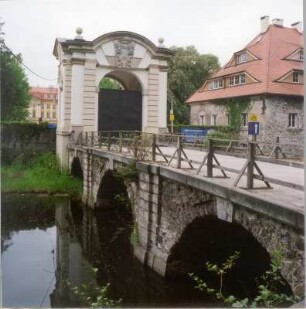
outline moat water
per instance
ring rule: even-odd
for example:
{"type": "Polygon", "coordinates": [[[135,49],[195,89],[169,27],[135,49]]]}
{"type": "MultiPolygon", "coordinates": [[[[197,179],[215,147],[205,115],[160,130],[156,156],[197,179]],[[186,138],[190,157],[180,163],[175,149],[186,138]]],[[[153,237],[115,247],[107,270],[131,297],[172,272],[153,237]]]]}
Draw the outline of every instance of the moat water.
{"type": "Polygon", "coordinates": [[[2,222],[1,244],[2,250],[2,307],[29,307],[33,308],[48,307],[81,307],[85,306],[67,286],[67,282],[72,286],[80,287],[83,283],[101,286],[109,282],[109,297],[116,300],[122,299],[120,307],[215,307],[214,302],[195,289],[192,280],[186,277],[180,278],[163,278],[141,264],[133,255],[133,248],[130,238],[133,228],[133,219],[131,213],[123,209],[109,209],[97,211],[93,211],[81,205],[72,204],[67,197],[50,197],[34,195],[3,195],[2,200],[1,212],[2,222]]]}

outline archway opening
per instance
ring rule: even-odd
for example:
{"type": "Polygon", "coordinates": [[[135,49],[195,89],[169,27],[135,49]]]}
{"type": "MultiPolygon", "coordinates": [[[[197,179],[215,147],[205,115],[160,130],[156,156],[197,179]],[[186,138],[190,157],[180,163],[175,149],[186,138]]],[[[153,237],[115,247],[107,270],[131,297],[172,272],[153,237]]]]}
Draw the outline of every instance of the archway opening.
{"type": "Polygon", "coordinates": [[[128,195],[126,186],[123,180],[119,177],[113,171],[109,170],[105,172],[105,173],[101,181],[98,191],[97,195],[96,206],[102,208],[114,208],[121,209],[119,208],[131,209],[131,204],[128,195]]]}
{"type": "Polygon", "coordinates": [[[124,86],[121,82],[114,78],[105,76],[105,77],[102,78],[99,84],[99,89],[108,89],[119,90],[123,90],[124,88],[124,86]]]}
{"type": "MultiPolygon", "coordinates": [[[[239,298],[243,298],[247,297],[251,299],[257,295],[260,282],[262,276],[266,271],[270,269],[270,255],[249,232],[240,225],[235,223],[230,223],[220,220],[214,216],[206,216],[196,219],[187,226],[180,239],[173,247],[167,262],[166,276],[169,278],[189,278],[191,285],[195,286],[195,282],[188,276],[188,273],[193,273],[204,280],[209,286],[216,289],[220,289],[220,278],[213,273],[208,271],[204,264],[207,262],[221,266],[231,256],[237,251],[240,257],[235,261],[234,267],[223,277],[222,289],[223,295],[233,295],[239,298]]],[[[287,283],[278,287],[280,293],[292,294],[291,287],[287,283]]]]}
{"type": "Polygon", "coordinates": [[[83,180],[83,172],[82,167],[80,161],[78,157],[74,157],[71,166],[71,175],[76,178],[83,180]]]}
{"type": "Polygon", "coordinates": [[[130,131],[142,131],[142,88],[140,82],[135,76],[135,75],[129,72],[121,70],[114,70],[103,77],[99,84],[100,89],[99,94],[98,117],[98,131],[117,131],[121,130],[130,131]]]}

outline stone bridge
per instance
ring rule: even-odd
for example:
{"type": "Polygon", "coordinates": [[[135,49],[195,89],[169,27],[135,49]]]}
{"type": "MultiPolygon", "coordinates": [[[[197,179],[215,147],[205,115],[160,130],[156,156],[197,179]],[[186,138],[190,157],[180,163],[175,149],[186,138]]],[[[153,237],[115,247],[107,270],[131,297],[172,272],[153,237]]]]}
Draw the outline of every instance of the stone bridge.
{"type": "MultiPolygon", "coordinates": [[[[241,259],[251,256],[258,261],[270,261],[270,255],[276,250],[282,250],[284,257],[281,273],[296,294],[300,295],[304,294],[304,217],[303,212],[284,206],[272,199],[262,198],[259,193],[253,194],[240,188],[229,187],[215,179],[205,178],[180,170],[150,162],[136,161],[136,168],[138,176],[134,181],[125,181],[126,190],[133,206],[134,218],[136,224],[137,242],[134,246],[134,253],[143,263],[164,276],[173,273],[188,272],[188,264],[193,263],[192,258],[197,255],[197,250],[205,251],[204,255],[209,260],[213,251],[219,256],[221,262],[235,250],[242,250],[241,259]],[[249,246],[252,243],[257,249],[249,246]]],[[[132,158],[120,154],[116,154],[94,148],[75,145],[68,145],[68,164],[72,172],[79,170],[83,177],[83,202],[92,207],[103,207],[101,196],[110,173],[134,162],[132,158]]],[[[247,268],[255,277],[260,268],[260,263],[247,264],[247,268]]]]}

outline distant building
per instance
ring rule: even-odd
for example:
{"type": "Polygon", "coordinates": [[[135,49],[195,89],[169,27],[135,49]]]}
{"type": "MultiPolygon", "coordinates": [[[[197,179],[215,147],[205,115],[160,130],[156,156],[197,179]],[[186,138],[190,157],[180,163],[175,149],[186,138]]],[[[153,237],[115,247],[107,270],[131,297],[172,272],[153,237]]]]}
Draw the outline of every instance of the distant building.
{"type": "Polygon", "coordinates": [[[226,125],[230,123],[229,100],[240,102],[243,97],[249,104],[245,110],[240,110],[241,115],[240,122],[240,136],[244,138],[248,136],[247,126],[250,115],[255,114],[260,125],[260,133],[257,140],[267,142],[275,142],[278,136],[281,143],[303,143],[303,120],[304,116],[303,105],[303,44],[302,23],[291,24],[292,28],[284,27],[282,19],[274,19],[270,25],[269,16],[263,16],[261,20],[261,32],[247,45],[242,49],[234,53],[229,62],[204,83],[187,101],[191,108],[190,115],[190,124],[203,125],[226,125]]]}
{"type": "Polygon", "coordinates": [[[57,123],[57,115],[58,95],[57,88],[51,86],[49,87],[30,87],[30,94],[31,98],[28,110],[29,114],[28,119],[33,122],[39,123],[40,122],[57,123]]]}

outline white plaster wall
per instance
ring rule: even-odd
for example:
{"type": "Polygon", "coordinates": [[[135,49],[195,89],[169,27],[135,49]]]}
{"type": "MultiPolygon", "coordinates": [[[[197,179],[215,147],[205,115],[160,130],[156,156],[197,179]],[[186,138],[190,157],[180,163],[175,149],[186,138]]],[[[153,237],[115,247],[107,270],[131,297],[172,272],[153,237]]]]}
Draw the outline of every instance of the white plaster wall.
{"type": "Polygon", "coordinates": [[[143,57],[139,64],[138,68],[148,68],[149,64],[150,66],[151,60],[151,56],[149,52],[146,52],[143,57]]]}
{"type": "Polygon", "coordinates": [[[96,50],[96,58],[99,64],[102,65],[106,66],[109,65],[109,64],[105,56],[105,52],[104,54],[102,47],[96,50]]]}
{"type": "Polygon", "coordinates": [[[101,48],[103,52],[106,56],[114,56],[115,54],[114,45],[113,41],[108,41],[110,42],[107,42],[103,44],[102,44],[101,48]]]}
{"type": "Polygon", "coordinates": [[[74,64],[72,67],[72,75],[71,96],[71,125],[78,125],[78,126],[83,124],[83,93],[84,71],[84,65],[74,64]]]}

